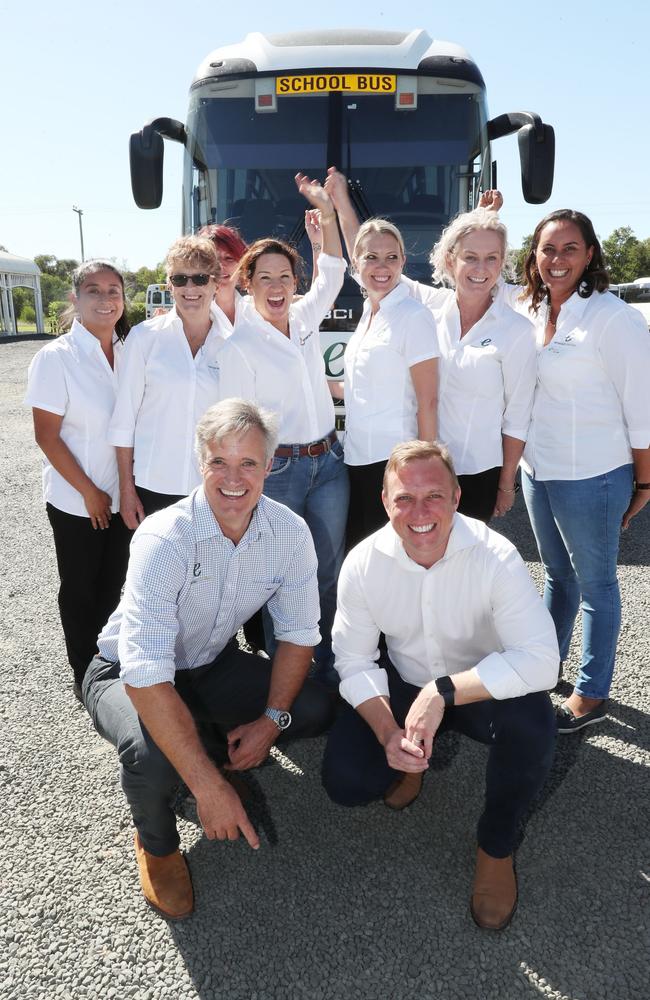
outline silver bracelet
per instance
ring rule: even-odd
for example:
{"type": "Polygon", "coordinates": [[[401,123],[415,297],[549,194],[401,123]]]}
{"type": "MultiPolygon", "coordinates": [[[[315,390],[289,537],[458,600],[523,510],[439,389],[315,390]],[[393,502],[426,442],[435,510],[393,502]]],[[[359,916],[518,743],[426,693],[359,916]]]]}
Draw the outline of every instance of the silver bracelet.
{"type": "Polygon", "coordinates": [[[503,492],[507,494],[517,494],[520,490],[520,485],[517,482],[512,489],[506,489],[499,486],[497,487],[498,491],[503,492]]]}

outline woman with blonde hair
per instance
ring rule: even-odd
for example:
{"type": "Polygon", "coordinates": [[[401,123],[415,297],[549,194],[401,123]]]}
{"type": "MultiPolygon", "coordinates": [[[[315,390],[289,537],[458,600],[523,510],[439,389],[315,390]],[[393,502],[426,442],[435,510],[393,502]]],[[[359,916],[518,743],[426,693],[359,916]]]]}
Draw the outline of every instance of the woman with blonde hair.
{"type": "Polygon", "coordinates": [[[146,515],[167,506],[190,493],[201,481],[193,445],[195,425],[208,407],[218,401],[218,356],[226,339],[213,301],[220,274],[219,260],[213,243],[204,237],[188,236],[177,239],[169,249],[165,261],[168,283],[174,299],[173,310],[137,325],[131,332],[120,374],[118,397],[109,430],[109,440],[116,446],[120,481],[120,511],[128,527],[136,528],[146,515]]]}

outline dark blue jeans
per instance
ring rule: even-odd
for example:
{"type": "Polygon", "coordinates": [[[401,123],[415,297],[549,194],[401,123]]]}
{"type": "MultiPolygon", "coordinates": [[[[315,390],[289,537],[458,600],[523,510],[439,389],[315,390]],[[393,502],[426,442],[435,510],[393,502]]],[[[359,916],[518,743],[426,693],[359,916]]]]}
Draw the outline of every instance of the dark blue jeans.
{"type": "MultiPolygon", "coordinates": [[[[478,823],[477,837],[479,846],[492,857],[501,858],[511,854],[517,842],[520,823],[530,804],[542,787],[552,764],[556,734],[555,716],[548,693],[540,692],[517,698],[499,701],[491,700],[445,709],[440,731],[453,730],[489,746],[484,809],[478,823]]],[[[322,778],[325,789],[332,800],[344,806],[364,805],[381,798],[400,773],[390,768],[383,748],[369,726],[351,706],[346,705],[330,732],[323,761],[322,778]]],[[[390,662],[385,658],[382,663],[388,673],[391,706],[397,722],[402,727],[411,705],[420,689],[404,681],[390,662]]]]}
{"type": "MultiPolygon", "coordinates": [[[[175,814],[171,806],[180,779],[174,768],[153,740],[138,716],[119,676],[119,664],[95,657],[88,668],[82,689],[84,703],[99,734],[117,748],[119,758],[121,783],[143,846],[151,855],[162,856],[172,853],[179,845],[175,814]]],[[[196,719],[214,726],[224,734],[237,725],[253,721],[262,714],[267,704],[271,665],[268,660],[241,651],[231,642],[212,663],[191,671],[181,671],[176,674],[176,688],[196,719]]],[[[333,713],[332,699],[322,685],[308,679],[291,707],[292,723],[288,731],[279,737],[278,743],[291,739],[319,735],[330,725],[333,713]]]]}

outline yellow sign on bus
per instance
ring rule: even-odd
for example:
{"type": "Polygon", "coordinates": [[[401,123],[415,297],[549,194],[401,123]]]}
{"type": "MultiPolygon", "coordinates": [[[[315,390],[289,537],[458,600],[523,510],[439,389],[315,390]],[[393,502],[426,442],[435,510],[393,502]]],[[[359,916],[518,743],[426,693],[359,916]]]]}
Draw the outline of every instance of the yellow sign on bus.
{"type": "Polygon", "coordinates": [[[392,75],[365,73],[325,73],[316,75],[292,76],[282,76],[276,78],[276,95],[292,96],[317,93],[338,92],[377,94],[396,93],[396,76],[392,75]]]}

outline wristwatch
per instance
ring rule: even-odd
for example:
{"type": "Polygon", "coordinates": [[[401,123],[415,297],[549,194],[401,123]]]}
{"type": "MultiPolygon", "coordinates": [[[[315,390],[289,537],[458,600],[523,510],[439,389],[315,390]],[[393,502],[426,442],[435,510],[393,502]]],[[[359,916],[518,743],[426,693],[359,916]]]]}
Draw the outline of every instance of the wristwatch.
{"type": "Polygon", "coordinates": [[[265,707],[264,715],[273,721],[280,731],[284,731],[291,725],[292,717],[288,711],[269,707],[265,707]]]}
{"type": "Polygon", "coordinates": [[[441,676],[443,677],[436,678],[434,683],[439,693],[442,697],[446,708],[455,705],[455,688],[451,676],[441,676]]]}

